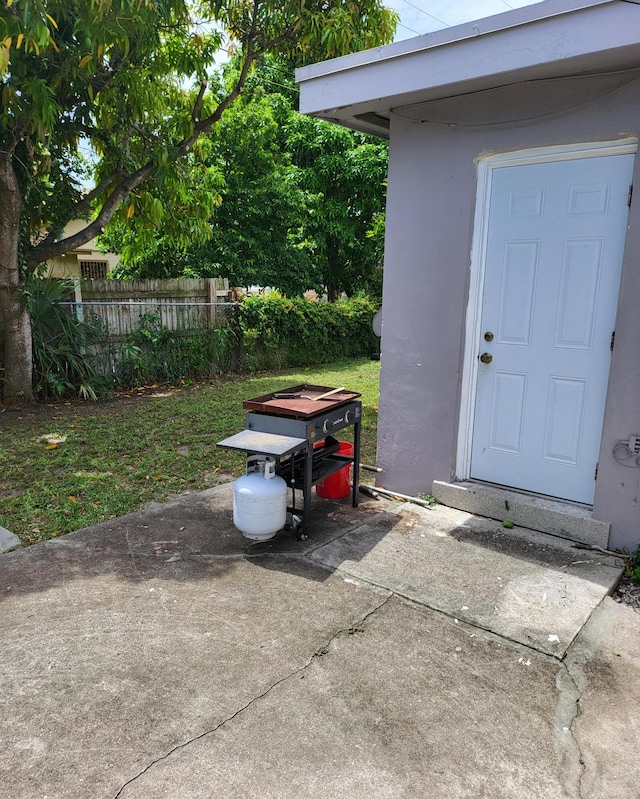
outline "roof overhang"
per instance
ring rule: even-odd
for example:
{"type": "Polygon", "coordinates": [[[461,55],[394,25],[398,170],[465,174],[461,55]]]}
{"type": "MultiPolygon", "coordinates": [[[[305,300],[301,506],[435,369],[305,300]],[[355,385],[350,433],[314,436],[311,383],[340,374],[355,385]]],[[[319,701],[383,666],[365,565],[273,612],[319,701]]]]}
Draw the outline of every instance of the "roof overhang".
{"type": "Polygon", "coordinates": [[[527,81],[621,71],[640,67],[640,0],[545,0],[539,3],[483,19],[370,50],[304,67],[295,71],[300,87],[300,111],[382,137],[388,137],[392,110],[434,100],[453,97],[527,81]]]}

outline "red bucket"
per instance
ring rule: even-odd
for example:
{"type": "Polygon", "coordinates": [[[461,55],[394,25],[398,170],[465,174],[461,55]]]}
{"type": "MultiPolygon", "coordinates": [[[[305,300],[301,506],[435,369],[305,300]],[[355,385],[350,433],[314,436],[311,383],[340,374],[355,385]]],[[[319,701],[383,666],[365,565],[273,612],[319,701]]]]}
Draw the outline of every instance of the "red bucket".
{"type": "MultiPolygon", "coordinates": [[[[316,485],[316,494],[322,498],[337,499],[348,497],[351,491],[351,477],[352,465],[348,464],[336,472],[320,481],[316,485]]],[[[346,442],[340,442],[338,454],[346,456],[353,456],[354,449],[353,444],[346,442]]]]}

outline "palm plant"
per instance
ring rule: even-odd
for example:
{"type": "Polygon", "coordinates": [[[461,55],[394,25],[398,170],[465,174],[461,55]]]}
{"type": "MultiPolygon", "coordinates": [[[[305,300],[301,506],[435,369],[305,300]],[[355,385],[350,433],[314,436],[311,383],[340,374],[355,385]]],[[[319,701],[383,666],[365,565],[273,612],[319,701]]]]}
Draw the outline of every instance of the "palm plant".
{"type": "Polygon", "coordinates": [[[44,398],[59,397],[76,393],[81,397],[95,399],[109,387],[108,379],[96,372],[91,347],[104,340],[104,331],[97,323],[80,318],[68,304],[73,297],[74,283],[71,278],[56,279],[34,276],[28,283],[28,302],[33,334],[34,386],[37,394],[44,398]]]}

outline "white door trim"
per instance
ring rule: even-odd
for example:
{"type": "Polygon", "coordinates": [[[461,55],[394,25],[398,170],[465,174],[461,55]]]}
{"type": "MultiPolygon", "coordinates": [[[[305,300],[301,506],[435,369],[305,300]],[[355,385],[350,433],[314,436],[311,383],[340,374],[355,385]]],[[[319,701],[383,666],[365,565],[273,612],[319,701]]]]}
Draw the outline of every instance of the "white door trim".
{"type": "Polygon", "coordinates": [[[493,171],[498,168],[529,164],[628,154],[636,154],[638,147],[638,137],[630,137],[619,140],[537,148],[483,156],[477,159],[478,174],[470,265],[469,295],[466,318],[464,351],[455,476],[458,481],[470,479],[476,391],[478,372],[478,355],[481,332],[481,316],[486,260],[490,200],[491,194],[493,171]]]}

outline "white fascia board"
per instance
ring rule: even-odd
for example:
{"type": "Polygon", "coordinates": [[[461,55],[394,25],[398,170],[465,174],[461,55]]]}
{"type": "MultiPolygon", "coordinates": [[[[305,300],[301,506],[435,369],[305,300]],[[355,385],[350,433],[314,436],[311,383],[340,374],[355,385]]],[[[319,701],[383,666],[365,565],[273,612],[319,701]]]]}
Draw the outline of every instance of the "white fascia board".
{"type": "Polygon", "coordinates": [[[524,7],[502,12],[498,14],[417,36],[387,45],[312,64],[296,69],[296,79],[300,82],[317,77],[325,76],[345,70],[441,46],[445,46],[466,39],[497,32],[573,11],[600,5],[606,5],[619,0],[544,0],[524,7]]]}
{"type": "Polygon", "coordinates": [[[300,110],[304,113],[342,120],[363,109],[383,112],[408,102],[422,102],[480,88],[503,85],[507,76],[510,81],[596,70],[628,61],[635,48],[640,55],[640,5],[619,0],[546,0],[541,3],[424,36],[299,69],[296,74],[300,87],[300,110]]]}

